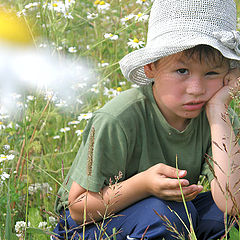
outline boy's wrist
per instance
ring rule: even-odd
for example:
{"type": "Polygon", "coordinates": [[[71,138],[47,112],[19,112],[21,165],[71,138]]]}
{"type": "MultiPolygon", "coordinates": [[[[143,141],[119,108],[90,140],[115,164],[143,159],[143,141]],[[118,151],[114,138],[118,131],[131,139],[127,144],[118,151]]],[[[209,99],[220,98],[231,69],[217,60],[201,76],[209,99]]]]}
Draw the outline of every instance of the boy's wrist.
{"type": "Polygon", "coordinates": [[[207,117],[209,122],[214,121],[218,119],[221,119],[221,121],[223,117],[226,116],[227,111],[228,107],[228,105],[220,104],[209,104],[208,106],[207,104],[206,111],[207,117]]]}

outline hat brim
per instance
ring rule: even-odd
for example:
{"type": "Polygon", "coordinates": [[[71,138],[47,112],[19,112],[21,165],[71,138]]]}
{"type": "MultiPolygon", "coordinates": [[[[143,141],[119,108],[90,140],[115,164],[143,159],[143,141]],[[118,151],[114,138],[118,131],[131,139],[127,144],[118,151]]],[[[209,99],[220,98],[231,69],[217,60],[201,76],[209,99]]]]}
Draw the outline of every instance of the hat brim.
{"type": "Polygon", "coordinates": [[[128,54],[119,62],[121,70],[126,79],[130,81],[139,85],[145,85],[153,82],[153,79],[147,78],[144,71],[144,66],[148,64],[156,61],[162,58],[194,47],[198,45],[208,45],[220,51],[223,56],[229,59],[233,60],[240,61],[240,56],[233,50],[225,46],[217,39],[213,37],[210,37],[201,33],[191,32],[187,32],[185,37],[181,39],[177,39],[177,43],[175,48],[172,43],[170,48],[170,46],[166,44],[161,44],[160,41],[158,46],[154,46],[148,45],[145,47],[134,51],[128,54]]]}

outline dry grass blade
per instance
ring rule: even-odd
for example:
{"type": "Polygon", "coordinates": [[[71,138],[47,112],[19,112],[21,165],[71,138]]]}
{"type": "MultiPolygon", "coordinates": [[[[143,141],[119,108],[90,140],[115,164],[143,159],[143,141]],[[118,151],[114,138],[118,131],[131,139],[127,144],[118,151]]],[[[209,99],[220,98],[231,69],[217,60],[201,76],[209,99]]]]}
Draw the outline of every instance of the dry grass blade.
{"type": "Polygon", "coordinates": [[[222,152],[224,150],[219,146],[217,142],[213,141],[211,142],[218,147],[222,152]]]}
{"type": "Polygon", "coordinates": [[[93,158],[94,144],[95,130],[94,126],[92,126],[90,134],[89,146],[88,151],[88,155],[87,170],[87,175],[90,176],[91,176],[92,172],[93,158]]]}

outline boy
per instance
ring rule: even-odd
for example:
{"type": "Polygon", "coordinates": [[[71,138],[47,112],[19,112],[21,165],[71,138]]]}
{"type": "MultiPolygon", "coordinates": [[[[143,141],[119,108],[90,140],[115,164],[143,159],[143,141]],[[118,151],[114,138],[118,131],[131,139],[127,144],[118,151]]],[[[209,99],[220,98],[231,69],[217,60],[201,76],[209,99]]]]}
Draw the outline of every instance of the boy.
{"type": "Polygon", "coordinates": [[[86,239],[93,239],[100,234],[95,224],[87,225],[84,231],[80,225],[86,222],[101,220],[108,204],[107,212],[118,214],[107,223],[106,233],[110,236],[114,227],[118,232],[116,239],[153,239],[171,239],[179,234],[187,238],[188,233],[182,222],[190,229],[190,225],[182,200],[180,185],[190,213],[193,227],[199,239],[218,239],[224,234],[224,212],[233,215],[237,215],[240,207],[239,180],[240,172],[239,145],[235,136],[239,127],[238,118],[230,111],[226,114],[231,98],[229,93],[230,87],[236,88],[240,73],[238,69],[232,68],[233,60],[240,61],[239,34],[236,30],[236,14],[235,3],[231,0],[155,0],[150,15],[148,34],[148,43],[146,47],[128,54],[120,62],[121,70],[127,79],[143,86],[124,92],[95,113],[84,131],[83,141],[77,156],[59,193],[61,198],[57,199],[56,210],[63,216],[55,230],[59,239],[64,239],[67,230],[68,238],[79,239],[78,233],[86,239]],[[203,187],[197,184],[200,174],[206,175],[211,185],[211,192],[201,193],[203,187]],[[89,147],[92,143],[90,137],[94,132],[94,142],[93,161],[91,166],[87,163],[89,147]],[[117,175],[120,170],[121,174],[120,182],[109,187],[109,179],[117,175]],[[166,225],[167,218],[178,233],[172,233],[166,225]],[[210,171],[206,158],[210,160],[212,155],[214,174],[210,171]],[[176,154],[178,161],[178,170],[176,166],[176,154]],[[65,185],[69,193],[64,190],[65,185]],[[87,175],[88,166],[90,170],[87,175]],[[159,218],[158,214],[164,217],[159,218]]]}

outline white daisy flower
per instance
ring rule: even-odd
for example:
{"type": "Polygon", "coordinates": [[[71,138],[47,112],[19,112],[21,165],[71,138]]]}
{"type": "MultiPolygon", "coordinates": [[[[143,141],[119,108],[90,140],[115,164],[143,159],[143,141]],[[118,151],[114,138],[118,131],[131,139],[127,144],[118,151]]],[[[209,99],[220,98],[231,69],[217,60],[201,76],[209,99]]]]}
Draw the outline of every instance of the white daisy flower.
{"type": "Polygon", "coordinates": [[[138,49],[144,46],[145,42],[144,41],[140,41],[136,38],[132,39],[129,39],[129,42],[127,43],[128,45],[129,46],[133,48],[137,48],[138,49]]]}
{"type": "Polygon", "coordinates": [[[6,151],[10,150],[10,145],[3,145],[3,149],[6,151]]]}
{"type": "Polygon", "coordinates": [[[11,154],[7,155],[6,156],[7,160],[13,160],[15,157],[15,155],[11,154]]]}
{"type": "Polygon", "coordinates": [[[109,63],[105,62],[102,60],[99,64],[98,62],[98,67],[104,67],[109,66],[109,63]]]}
{"type": "Polygon", "coordinates": [[[17,17],[27,16],[26,15],[26,9],[22,9],[22,10],[17,12],[17,17]]]}
{"type": "Polygon", "coordinates": [[[87,19],[91,20],[97,18],[98,16],[98,14],[97,13],[93,13],[87,12],[87,19]]]}
{"type": "Polygon", "coordinates": [[[9,179],[10,175],[5,172],[3,172],[0,176],[0,179],[1,177],[2,181],[6,181],[4,180],[9,179]]]}
{"type": "Polygon", "coordinates": [[[150,4],[146,1],[148,0],[137,0],[136,3],[139,4],[144,5],[142,4],[148,5],[150,4]]]}
{"type": "Polygon", "coordinates": [[[64,132],[64,133],[68,131],[70,131],[70,127],[63,127],[65,128],[61,128],[60,131],[60,132],[64,132]]]}
{"type": "Polygon", "coordinates": [[[73,19],[73,17],[71,13],[69,12],[64,12],[64,17],[68,19],[73,19]]]}
{"type": "Polygon", "coordinates": [[[87,120],[91,118],[92,117],[92,113],[90,112],[88,113],[84,113],[79,115],[78,118],[79,121],[83,120],[87,120]]]}
{"type": "Polygon", "coordinates": [[[135,16],[135,20],[139,22],[143,21],[147,21],[149,17],[149,15],[144,14],[140,12],[136,15],[135,16]]]}
{"type": "Polygon", "coordinates": [[[52,138],[54,139],[60,139],[60,137],[61,136],[57,135],[52,138]]]}
{"type": "Polygon", "coordinates": [[[27,97],[28,102],[29,101],[33,101],[35,98],[35,97],[30,95],[28,96],[27,97]]]}
{"type": "Polygon", "coordinates": [[[78,135],[76,136],[80,136],[83,132],[83,130],[77,130],[74,132],[78,135]]]}
{"type": "Polygon", "coordinates": [[[46,230],[47,228],[47,222],[40,222],[38,226],[38,228],[40,228],[46,230]]]}
{"type": "Polygon", "coordinates": [[[76,53],[77,51],[76,47],[69,47],[68,50],[68,52],[72,53],[76,53]]]}
{"type": "Polygon", "coordinates": [[[26,7],[23,8],[27,9],[30,9],[38,7],[40,4],[39,2],[32,2],[34,3],[30,3],[24,6],[26,7]]]}
{"type": "Polygon", "coordinates": [[[114,35],[111,33],[105,33],[104,36],[104,38],[108,39],[109,38],[111,40],[117,40],[119,36],[118,35],[114,35]]]}
{"type": "Polygon", "coordinates": [[[6,127],[3,123],[3,122],[0,121],[0,130],[7,128],[6,127]]]}
{"type": "Polygon", "coordinates": [[[49,216],[49,223],[54,226],[55,226],[56,222],[57,224],[57,219],[52,216],[49,216]]]}
{"type": "Polygon", "coordinates": [[[75,120],[70,122],[69,121],[68,125],[76,125],[80,123],[80,121],[77,121],[75,120]]]}
{"type": "Polygon", "coordinates": [[[109,9],[110,8],[110,4],[105,2],[105,1],[96,0],[94,3],[96,6],[97,4],[97,9],[100,11],[105,11],[109,9]]]}
{"type": "Polygon", "coordinates": [[[135,15],[134,14],[130,14],[121,19],[120,20],[123,25],[126,25],[126,22],[132,19],[132,17],[133,19],[135,15]]]}

